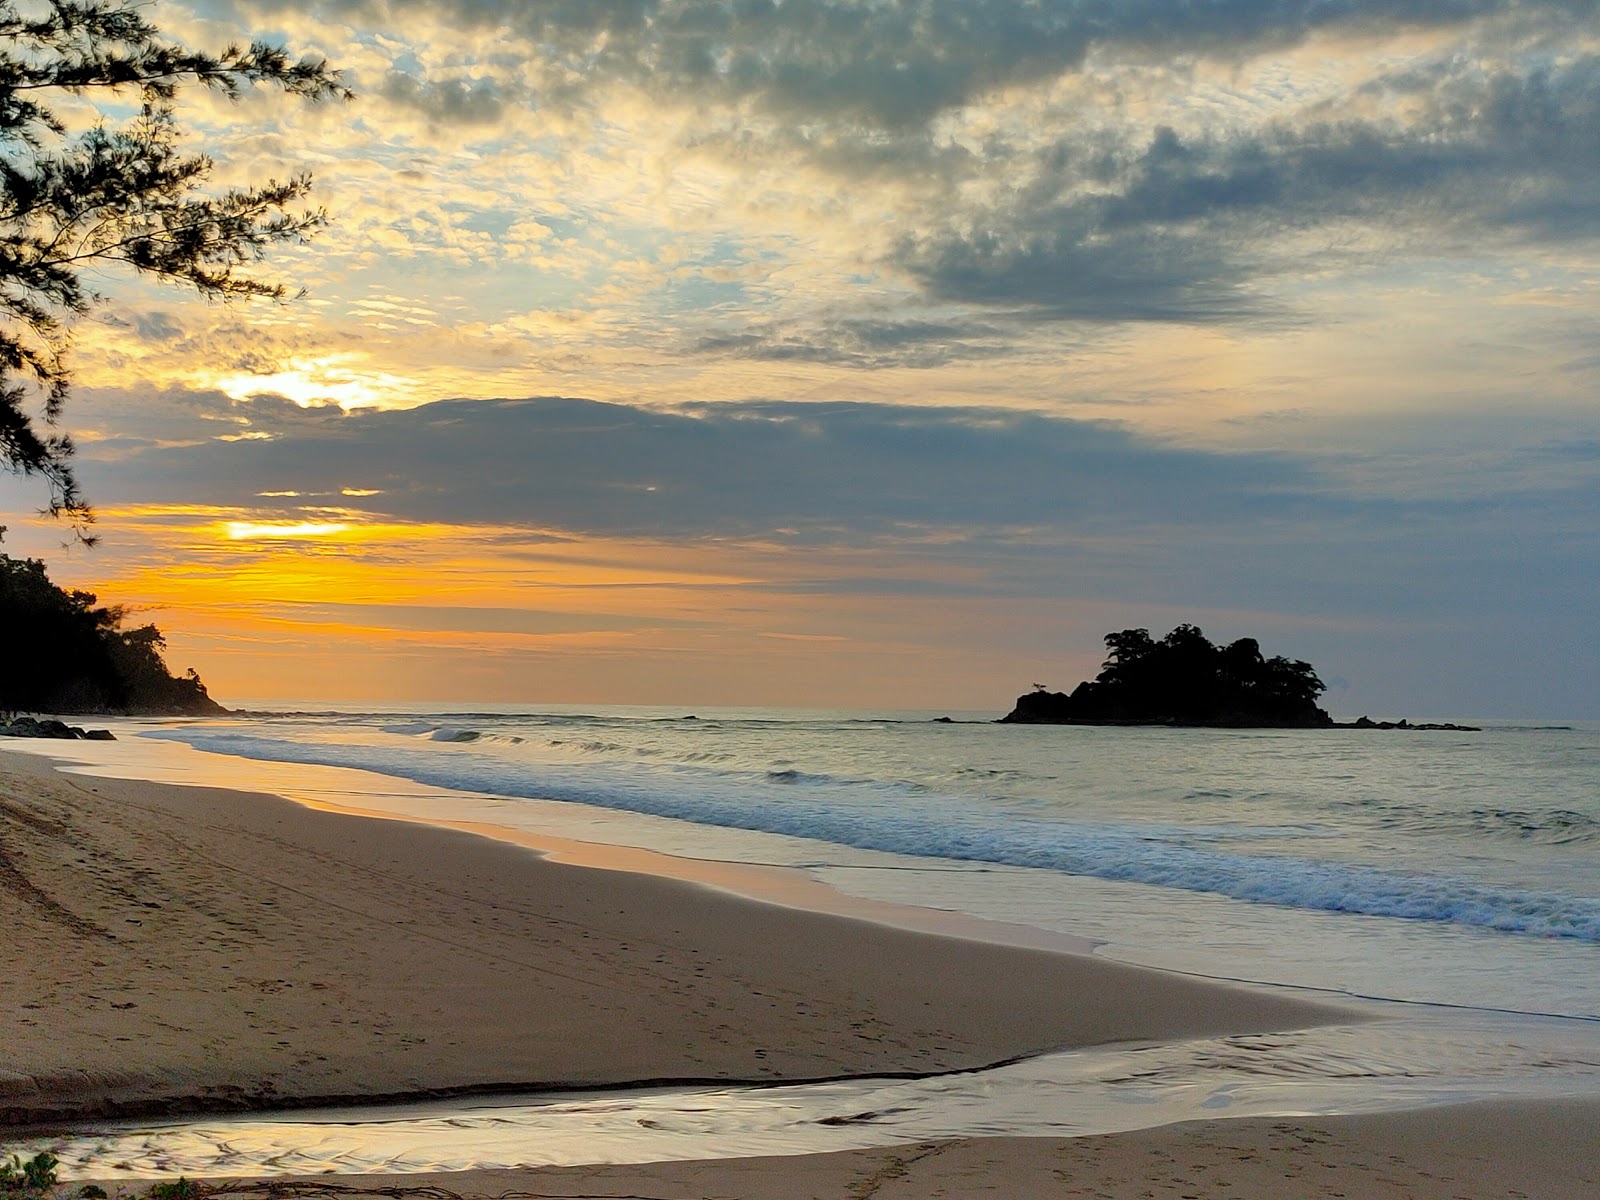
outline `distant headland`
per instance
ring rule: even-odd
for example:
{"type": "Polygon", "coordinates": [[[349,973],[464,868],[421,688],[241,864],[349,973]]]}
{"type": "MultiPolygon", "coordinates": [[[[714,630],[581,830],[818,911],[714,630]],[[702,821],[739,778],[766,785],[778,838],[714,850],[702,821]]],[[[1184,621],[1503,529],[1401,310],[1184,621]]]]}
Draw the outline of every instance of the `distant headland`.
{"type": "Polygon", "coordinates": [[[1193,624],[1181,624],[1157,642],[1143,627],[1105,635],[1108,656],[1095,680],[1080,682],[1070,694],[1047,690],[1042,684],[1018,698],[1014,709],[999,721],[1020,724],[1149,725],[1231,728],[1326,728],[1475,730],[1469,726],[1372,721],[1365,717],[1351,723],[1337,723],[1315,701],[1327,689],[1308,662],[1279,656],[1265,658],[1256,639],[1245,637],[1225,646],[1216,646],[1193,624]]]}
{"type": "Polygon", "coordinates": [[[0,676],[0,736],[37,737],[82,737],[85,732],[57,721],[39,721],[16,715],[23,713],[124,715],[209,715],[227,712],[209,694],[195,670],[174,677],[161,656],[166,641],[154,624],[122,629],[124,609],[98,606],[94,593],[60,588],[49,580],[43,562],[0,555],[0,628],[7,634],[7,660],[0,676]]]}

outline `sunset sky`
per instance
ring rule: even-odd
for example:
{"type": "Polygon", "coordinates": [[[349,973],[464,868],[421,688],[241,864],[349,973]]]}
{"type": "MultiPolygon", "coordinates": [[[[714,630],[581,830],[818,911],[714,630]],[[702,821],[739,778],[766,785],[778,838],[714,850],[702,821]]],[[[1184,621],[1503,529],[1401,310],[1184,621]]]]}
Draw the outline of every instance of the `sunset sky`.
{"type": "Polygon", "coordinates": [[[311,106],[265,90],[237,102],[195,95],[179,111],[227,185],[311,170],[332,223],[310,245],[276,252],[264,272],[308,289],[288,305],[223,305],[109,272],[93,281],[109,300],[78,327],[68,419],[102,545],[62,547],[69,530],[29,515],[46,500],[37,482],[0,477],[5,552],[46,557],[57,581],[89,587],[166,631],[174,668],[196,667],[223,703],[317,699],[903,707],[1002,710],[1034,681],[1066,688],[1098,669],[1106,631],[1193,621],[1219,642],[1245,636],[1318,667],[1336,715],[1600,717],[1600,21],[1595,0],[1367,0],[1156,4],[1127,0],[161,0],[148,13],[169,35],[208,49],[262,35],[343,67],[355,101],[311,106]]]}

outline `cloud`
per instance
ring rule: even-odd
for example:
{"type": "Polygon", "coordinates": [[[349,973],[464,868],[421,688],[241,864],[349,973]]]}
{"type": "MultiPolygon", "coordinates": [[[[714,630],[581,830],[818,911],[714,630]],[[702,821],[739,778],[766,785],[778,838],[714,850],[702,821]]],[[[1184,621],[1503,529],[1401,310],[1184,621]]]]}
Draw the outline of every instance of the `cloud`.
{"type": "Polygon", "coordinates": [[[146,341],[167,342],[176,341],[184,336],[183,324],[169,312],[157,310],[137,314],[134,319],[134,326],[139,336],[146,341]]]}
{"type": "MultiPolygon", "coordinates": [[[[710,395],[751,395],[835,371],[925,370],[1004,359],[1041,361],[1064,336],[1076,347],[1134,323],[1277,332],[1358,309],[1375,270],[1407,266],[1460,277],[1492,260],[1510,269],[1527,249],[1587,252],[1600,217],[1594,0],[1352,0],[1340,4],[1238,0],[1183,6],[1119,0],[782,0],[556,0],[192,0],[189,7],[248,33],[266,28],[348,64],[360,98],[344,115],[275,115],[272,136],[236,142],[240,164],[316,147],[319,180],[336,222],[316,245],[314,294],[334,298],[324,326],[374,358],[405,364],[374,391],[403,398],[533,390],[603,391],[584,375],[636,381],[706,368],[710,395]],[[358,311],[360,288],[415,292],[417,279],[462,298],[462,307],[405,321],[358,311]]],[[[251,364],[266,388],[292,391],[278,364],[251,364]]],[[[293,355],[288,335],[263,343],[260,359],[293,355]]]]}
{"type": "Polygon", "coordinates": [[[491,126],[502,118],[506,104],[518,98],[514,93],[509,97],[501,82],[490,78],[434,78],[423,80],[401,71],[390,71],[377,93],[388,102],[421,112],[432,123],[451,126],[491,126]]]}
{"type": "MultiPolygon", "coordinates": [[[[541,103],[571,101],[619,83],[715,105],[753,104],[758,110],[825,120],[861,122],[881,129],[913,127],[1000,90],[1035,85],[1082,68],[1092,54],[1115,60],[1179,56],[1232,62],[1256,53],[1292,47],[1319,33],[1377,36],[1416,29],[1458,28],[1506,11],[1500,0],[1360,0],[1274,4],[1237,0],[1187,6],[1118,0],[1041,4],[1033,0],[901,0],[886,4],[850,0],[676,0],[568,0],[533,5],[516,0],[267,0],[241,3],[230,7],[259,21],[293,10],[395,32],[432,20],[462,34],[530,47],[531,89],[541,103]]],[[[1585,0],[1547,0],[1518,6],[1521,20],[1580,19],[1594,7],[1585,0]]]]}
{"type": "Polygon", "coordinates": [[[936,300],[1026,309],[1037,316],[1096,321],[1165,320],[1211,323],[1258,317],[1282,307],[1263,298],[1261,285],[1276,274],[1307,271],[1307,236],[1323,242],[1316,269],[1391,258],[1485,252],[1518,240],[1566,243],[1600,238],[1600,58],[1588,56],[1528,76],[1446,67],[1382,81],[1389,90],[1408,89],[1422,111],[1411,119],[1286,122],[1240,133],[1185,135],[1163,126],[1137,147],[1108,153],[1094,141],[1070,137],[1037,153],[1031,182],[997,206],[956,211],[939,230],[905,236],[890,257],[936,300]],[[1370,231],[1364,239],[1351,238],[1351,225],[1370,231]]]}
{"type": "Polygon", "coordinates": [[[436,402],[406,411],[302,409],[271,401],[224,406],[263,438],[173,444],[158,435],[142,451],[124,438],[113,447],[86,446],[83,473],[92,487],[121,501],[175,501],[255,508],[264,492],[296,492],[312,500],[289,505],[309,514],[331,509],[389,519],[517,526],[605,536],[774,538],[789,540],[907,536],[918,530],[1089,530],[1233,521],[1270,503],[1281,512],[1305,502],[1316,488],[1305,468],[1279,455],[1224,455],[1155,444],[1116,426],[1025,413],[822,402],[702,404],[667,412],[575,399],[436,402]]]}
{"type": "Polygon", "coordinates": [[[1005,353],[1007,336],[999,327],[964,321],[843,317],[817,321],[749,322],[733,331],[702,336],[692,345],[692,353],[732,356],[774,362],[811,362],[865,369],[878,369],[894,366],[928,369],[961,360],[982,359],[1005,353]]]}
{"type": "Polygon", "coordinates": [[[284,616],[296,621],[355,623],[371,628],[428,632],[487,633],[530,635],[534,636],[672,627],[694,627],[704,623],[657,615],[639,616],[611,613],[579,613],[518,608],[397,604],[353,604],[333,602],[309,603],[284,608],[284,616]]]}

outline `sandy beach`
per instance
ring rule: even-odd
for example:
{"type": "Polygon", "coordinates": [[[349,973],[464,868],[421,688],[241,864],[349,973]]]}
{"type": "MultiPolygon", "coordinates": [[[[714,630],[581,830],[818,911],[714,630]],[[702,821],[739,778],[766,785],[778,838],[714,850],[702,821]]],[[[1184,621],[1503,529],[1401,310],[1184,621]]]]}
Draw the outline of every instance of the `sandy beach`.
{"type": "MultiPolygon", "coordinates": [[[[0,1116],[13,1127],[94,1116],[284,1107],[338,1101],[663,1081],[767,1081],[929,1073],[981,1066],[1056,1048],[1295,1028],[1351,1018],[1345,1010],[1075,956],[943,938],[757,903],[671,879],[548,862],[525,848],[429,826],[316,811],[273,796],[64,775],[36,757],[0,751],[0,917],[4,921],[0,1116]]],[[[800,1157],[339,1181],[498,1194],[791,1197],[980,1195],[1045,1196],[1579,1196],[1593,1194],[1598,1105],[1558,1102],[1418,1111],[1389,1117],[1212,1122],[1086,1139],[973,1139],[800,1157]]]]}
{"type": "MultiPolygon", "coordinates": [[[[805,1156],[518,1171],[480,1171],[437,1175],[345,1177],[339,1187],[436,1189],[430,1197],[628,1197],[639,1200],[919,1200],[931,1197],[1092,1198],[1099,1200],[1208,1200],[1227,1196],[1274,1200],[1584,1200],[1600,1194],[1600,1102],[1577,1100],[1466,1105],[1365,1117],[1258,1119],[1197,1122],[1120,1134],[1075,1138],[977,1138],[805,1156]]],[[[297,1181],[297,1195],[316,1196],[323,1180],[297,1181]]]]}
{"type": "Polygon", "coordinates": [[[11,1033],[0,1070],[0,1112],[9,1123],[81,1116],[277,1106],[336,1100],[665,1081],[796,1080],[954,1071],[1062,1047],[1290,1028],[1345,1018],[1339,1010],[1075,956],[950,940],[742,900],[688,883],[547,862],[524,848],[434,827],[315,811],[276,797],[64,775],[35,757],[0,755],[6,975],[0,1018],[11,1033]]]}

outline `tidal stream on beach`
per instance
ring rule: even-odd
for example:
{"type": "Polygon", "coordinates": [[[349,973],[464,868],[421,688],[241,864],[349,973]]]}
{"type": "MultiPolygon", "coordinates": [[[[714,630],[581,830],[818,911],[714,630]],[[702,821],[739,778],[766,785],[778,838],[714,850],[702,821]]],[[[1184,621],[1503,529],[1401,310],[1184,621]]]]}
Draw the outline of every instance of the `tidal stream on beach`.
{"type": "Polygon", "coordinates": [[[1106,1132],[1210,1116],[1363,1112],[1465,1099],[1600,1094],[1600,726],[1480,722],[1481,732],[1108,729],[996,726],[980,718],[937,723],[936,714],[612,709],[432,711],[414,707],[358,711],[257,712],[206,722],[115,724],[119,742],[30,744],[79,770],[276,792],[313,804],[516,832],[581,861],[585,846],[636,846],[662,854],[644,866],[771,899],[992,940],[1083,948],[1123,962],[1278,987],[1354,1004],[1368,1020],[1293,1033],[1059,1053],[982,1071],[932,1078],[483,1098],[378,1109],[101,1125],[50,1141],[68,1176],[416,1171],[498,1165],[652,1160],[837,1149],[943,1136],[1106,1132]]]}

